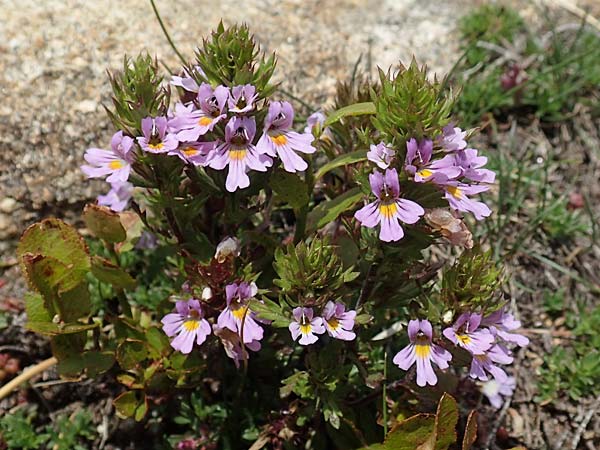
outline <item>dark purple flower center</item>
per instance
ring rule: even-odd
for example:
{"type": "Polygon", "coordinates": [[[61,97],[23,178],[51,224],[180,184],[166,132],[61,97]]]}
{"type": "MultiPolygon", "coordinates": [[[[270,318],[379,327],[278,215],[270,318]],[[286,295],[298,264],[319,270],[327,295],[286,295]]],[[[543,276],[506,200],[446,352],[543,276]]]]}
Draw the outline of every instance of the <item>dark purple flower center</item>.
{"type": "Polygon", "coordinates": [[[249,141],[249,137],[247,131],[244,127],[240,126],[235,131],[231,139],[231,143],[235,145],[244,145],[248,143],[249,141]]]}

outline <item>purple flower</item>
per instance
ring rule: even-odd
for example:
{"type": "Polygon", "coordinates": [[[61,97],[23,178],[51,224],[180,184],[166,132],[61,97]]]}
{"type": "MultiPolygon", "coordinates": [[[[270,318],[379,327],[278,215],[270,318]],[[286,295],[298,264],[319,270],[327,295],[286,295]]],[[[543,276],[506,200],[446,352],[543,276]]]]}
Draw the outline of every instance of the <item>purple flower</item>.
{"type": "Polygon", "coordinates": [[[111,150],[107,150],[95,148],[91,148],[86,151],[84,158],[90,165],[82,165],[81,169],[88,178],[97,178],[109,175],[106,180],[109,183],[125,182],[128,180],[131,168],[131,164],[136,157],[132,151],[134,140],[128,136],[124,136],[122,130],[113,135],[111,142],[111,150]]]}
{"type": "Polygon", "coordinates": [[[304,130],[305,133],[311,133],[311,135],[313,130],[318,124],[318,126],[322,127],[326,119],[326,116],[320,111],[319,111],[312,113],[307,119],[307,124],[304,130]]]}
{"type": "Polygon", "coordinates": [[[250,344],[254,341],[260,341],[263,337],[263,328],[255,321],[255,315],[250,309],[248,304],[249,300],[255,296],[258,291],[256,284],[254,283],[241,282],[239,285],[235,283],[227,285],[225,289],[226,295],[227,306],[219,315],[217,322],[218,328],[226,328],[236,333],[241,336],[243,332],[242,340],[244,344],[250,344]]]}
{"type": "Polygon", "coordinates": [[[272,160],[266,155],[260,153],[252,143],[256,130],[254,118],[238,117],[234,117],[230,119],[225,128],[225,138],[226,142],[218,146],[208,164],[212,168],[221,170],[229,165],[229,169],[226,181],[226,188],[229,192],[233,192],[239,188],[245,188],[249,186],[250,181],[246,171],[249,169],[265,172],[272,164],[272,160]]]}
{"type": "Polygon", "coordinates": [[[190,163],[196,166],[205,166],[210,159],[217,143],[215,140],[210,142],[181,142],[176,150],[169,151],[168,155],[178,157],[186,163],[190,163]]]}
{"type": "Polygon", "coordinates": [[[319,338],[315,335],[325,333],[325,328],[321,317],[313,317],[313,312],[312,308],[295,307],[292,312],[294,319],[289,325],[289,329],[293,340],[295,341],[301,335],[299,342],[302,345],[307,345],[315,343],[319,338]]]}
{"type": "Polygon", "coordinates": [[[452,356],[448,351],[432,342],[432,327],[430,322],[426,320],[410,320],[408,326],[408,332],[410,344],[395,355],[392,362],[397,365],[403,370],[407,371],[416,361],[417,384],[422,387],[428,384],[434,386],[437,382],[437,377],[432,366],[432,362],[436,364],[440,369],[447,369],[452,356]]]}
{"type": "Polygon", "coordinates": [[[510,375],[505,381],[501,382],[495,379],[489,380],[483,383],[480,388],[481,392],[487,397],[493,407],[497,409],[502,408],[503,400],[502,396],[509,397],[512,395],[516,386],[516,379],[510,375]]]}
{"type": "Polygon", "coordinates": [[[229,95],[229,90],[224,86],[217,86],[214,90],[208,83],[202,83],[198,91],[197,99],[200,109],[194,110],[176,110],[176,114],[174,118],[170,120],[169,126],[177,131],[177,138],[181,141],[196,141],[201,136],[211,131],[218,122],[227,117],[223,112],[229,95]]]}
{"type": "Polygon", "coordinates": [[[412,137],[406,144],[407,149],[405,167],[406,171],[413,176],[415,182],[425,182],[430,181],[441,185],[446,183],[450,180],[456,178],[461,175],[461,170],[455,166],[455,161],[452,155],[448,155],[439,160],[431,161],[433,153],[433,143],[430,139],[425,139],[419,142],[412,137]]]}
{"type": "Polygon", "coordinates": [[[491,215],[491,211],[485,203],[471,199],[467,196],[477,194],[489,190],[489,186],[481,185],[472,185],[456,182],[450,182],[444,186],[445,196],[451,208],[463,212],[471,212],[477,220],[480,220],[491,215]]]}
{"type": "MultiPolygon", "coordinates": [[[[189,92],[197,93],[199,89],[199,85],[196,81],[185,68],[183,71],[183,76],[172,76],[171,79],[170,84],[180,87],[189,92]]],[[[193,67],[193,71],[198,73],[203,77],[205,77],[203,70],[198,66],[193,67]]]]}
{"type": "Polygon", "coordinates": [[[355,339],[356,335],[352,332],[356,315],[356,311],[352,310],[348,311],[345,310],[345,305],[341,303],[334,303],[330,300],[325,306],[322,313],[323,317],[323,321],[328,334],[334,338],[349,341],[355,339]]]}
{"type": "Polygon", "coordinates": [[[228,103],[229,111],[235,113],[242,114],[251,111],[254,107],[254,103],[258,96],[255,87],[249,84],[234,86],[231,91],[231,95],[229,96],[228,103]]]}
{"type": "Polygon", "coordinates": [[[400,240],[404,235],[404,231],[400,225],[399,221],[409,224],[416,223],[425,212],[421,206],[410,200],[399,198],[400,190],[398,176],[396,169],[387,169],[384,176],[381,172],[375,171],[369,177],[371,188],[377,199],[377,200],[367,205],[355,213],[355,218],[365,227],[372,228],[379,224],[381,225],[379,237],[383,241],[387,242],[400,240]]]}
{"type": "Polygon", "coordinates": [[[455,161],[455,165],[461,169],[464,177],[476,182],[493,183],[495,179],[495,172],[488,169],[481,168],[487,164],[487,157],[483,156],[478,156],[478,150],[468,148],[467,149],[459,151],[454,154],[455,161]]]}
{"type": "Polygon", "coordinates": [[[275,102],[270,103],[268,112],[265,119],[263,134],[257,144],[257,150],[261,153],[267,154],[273,157],[278,155],[282,161],[285,170],[289,172],[303,171],[307,169],[308,165],[296,152],[300,152],[309,154],[317,151],[311,144],[314,139],[312,133],[305,133],[301,134],[294,131],[290,130],[293,122],[294,114],[293,108],[289,102],[275,102]]]}
{"type": "Polygon", "coordinates": [[[505,371],[496,365],[494,363],[509,364],[513,362],[513,358],[507,349],[500,345],[496,344],[484,353],[482,354],[474,354],[473,357],[469,373],[470,377],[484,381],[488,380],[487,372],[491,373],[495,379],[500,382],[506,382],[508,377],[505,371]]]}
{"type": "Polygon", "coordinates": [[[443,330],[443,335],[453,343],[467,350],[474,355],[483,355],[494,344],[494,337],[488,329],[478,329],[481,323],[482,314],[466,313],[461,314],[452,327],[449,327],[443,330]]]}
{"type": "Polygon", "coordinates": [[[445,151],[452,152],[462,150],[466,148],[467,144],[465,139],[467,133],[463,131],[460,127],[455,127],[452,122],[443,128],[443,134],[439,139],[439,143],[445,151]]]}
{"type": "Polygon", "coordinates": [[[517,333],[513,333],[509,332],[521,327],[520,321],[516,320],[512,314],[505,312],[504,308],[500,308],[500,309],[483,318],[481,324],[484,326],[488,326],[493,335],[507,342],[512,343],[520,347],[526,347],[529,343],[529,339],[526,337],[517,333]]]}
{"type": "Polygon", "coordinates": [[[370,144],[370,150],[367,154],[367,159],[375,163],[379,168],[383,169],[387,169],[389,166],[391,161],[395,154],[395,151],[387,146],[382,142],[376,145],[370,144]]]}
{"type": "Polygon", "coordinates": [[[201,345],[206,339],[211,332],[210,324],[203,317],[203,313],[199,301],[192,298],[187,301],[176,301],[176,312],[167,314],[161,321],[163,325],[163,330],[167,336],[172,337],[177,335],[170,344],[174,349],[188,355],[191,351],[195,341],[197,345],[201,345]]]}
{"type": "Polygon", "coordinates": [[[166,153],[176,149],[178,145],[178,141],[175,135],[167,132],[167,117],[158,117],[154,118],[150,117],[145,117],[141,123],[143,136],[137,138],[138,143],[143,150],[152,153],[166,153]]]}
{"type": "Polygon", "coordinates": [[[107,206],[112,210],[116,212],[121,212],[126,208],[134,190],[134,186],[130,182],[116,183],[112,183],[110,191],[105,195],[98,196],[97,200],[99,205],[107,206]]]}

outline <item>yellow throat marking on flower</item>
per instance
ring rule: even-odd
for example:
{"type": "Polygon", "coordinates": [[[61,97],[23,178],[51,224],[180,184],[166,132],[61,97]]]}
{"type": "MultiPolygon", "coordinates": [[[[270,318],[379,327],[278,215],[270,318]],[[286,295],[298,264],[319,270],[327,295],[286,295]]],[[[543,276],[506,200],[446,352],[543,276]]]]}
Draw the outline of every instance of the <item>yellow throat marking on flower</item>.
{"type": "Polygon", "coordinates": [[[301,323],[300,325],[300,329],[302,334],[307,334],[311,332],[311,325],[308,321],[308,323],[301,323]]]}
{"type": "Polygon", "coordinates": [[[447,186],[447,190],[453,197],[457,199],[461,199],[463,195],[461,190],[458,187],[454,186],[447,186]]]}
{"type": "Polygon", "coordinates": [[[422,169],[416,173],[423,178],[427,178],[431,176],[433,173],[431,170],[427,169],[422,169]]]}
{"type": "Polygon", "coordinates": [[[236,161],[242,160],[246,157],[247,149],[243,148],[241,149],[233,149],[229,151],[229,156],[231,160],[236,161]]]}
{"type": "Polygon", "coordinates": [[[422,359],[428,358],[431,352],[431,346],[428,344],[416,344],[415,347],[415,353],[417,357],[417,358],[422,359]]]}
{"type": "Polygon", "coordinates": [[[246,313],[247,309],[248,311],[248,306],[241,306],[243,307],[236,308],[232,310],[232,313],[235,318],[240,321],[244,319],[244,316],[248,315],[246,313]]]}
{"type": "Polygon", "coordinates": [[[182,151],[186,157],[192,157],[196,155],[199,151],[199,150],[193,147],[187,147],[182,151]]]}
{"type": "Polygon", "coordinates": [[[207,126],[211,124],[213,119],[209,117],[203,116],[205,117],[202,117],[198,120],[198,124],[201,126],[207,126]]]}
{"type": "Polygon", "coordinates": [[[469,335],[463,334],[457,334],[457,339],[464,345],[468,345],[472,340],[469,335]]]}
{"type": "Polygon", "coordinates": [[[199,320],[195,320],[191,319],[193,320],[188,320],[184,321],[183,326],[184,329],[189,332],[192,332],[198,329],[200,324],[199,320]]]}
{"type": "Polygon", "coordinates": [[[115,170],[117,170],[122,168],[126,165],[125,164],[122,160],[114,160],[116,161],[111,161],[108,165],[110,169],[115,170]]]}
{"type": "Polygon", "coordinates": [[[274,144],[279,146],[287,144],[288,140],[286,136],[282,134],[275,136],[270,136],[270,137],[274,144]]]}
{"type": "Polygon", "coordinates": [[[336,330],[340,327],[340,324],[337,318],[336,317],[332,317],[326,321],[329,327],[330,328],[335,331],[336,330]]]}
{"type": "Polygon", "coordinates": [[[163,148],[164,146],[165,145],[161,142],[154,144],[149,143],[148,146],[150,149],[155,150],[159,150],[163,148]]]}
{"type": "Polygon", "coordinates": [[[381,203],[379,207],[380,213],[386,218],[390,218],[394,216],[398,209],[397,205],[395,201],[391,201],[393,202],[385,203],[381,203]]]}

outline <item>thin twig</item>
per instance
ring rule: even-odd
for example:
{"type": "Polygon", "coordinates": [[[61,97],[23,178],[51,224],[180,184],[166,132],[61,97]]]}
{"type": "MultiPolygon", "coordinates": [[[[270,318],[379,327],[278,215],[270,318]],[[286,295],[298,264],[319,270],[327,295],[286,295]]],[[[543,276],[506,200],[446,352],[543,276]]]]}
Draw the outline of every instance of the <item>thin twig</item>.
{"type": "Polygon", "coordinates": [[[594,415],[600,406],[600,396],[596,398],[594,406],[590,409],[586,415],[580,423],[575,433],[571,446],[571,450],[576,450],[579,442],[589,423],[591,419],[594,415]]]}
{"type": "Polygon", "coordinates": [[[14,390],[19,387],[22,383],[26,382],[35,376],[43,372],[53,366],[58,362],[55,357],[51,357],[25,370],[19,375],[10,381],[0,388],[0,400],[1,400],[10,394],[14,390]]]}

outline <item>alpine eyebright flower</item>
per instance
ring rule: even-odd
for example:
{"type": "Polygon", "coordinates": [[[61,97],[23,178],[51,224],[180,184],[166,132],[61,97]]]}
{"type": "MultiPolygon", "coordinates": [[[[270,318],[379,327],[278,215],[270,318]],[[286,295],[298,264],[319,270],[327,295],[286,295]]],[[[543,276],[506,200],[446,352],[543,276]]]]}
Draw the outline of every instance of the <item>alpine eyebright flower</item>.
{"type": "Polygon", "coordinates": [[[239,117],[234,117],[230,119],[225,128],[225,142],[216,148],[214,155],[207,164],[217,170],[221,170],[229,166],[226,182],[226,188],[229,192],[233,192],[239,188],[245,188],[249,186],[250,181],[246,171],[250,169],[264,172],[272,165],[272,161],[267,155],[261,154],[259,152],[252,143],[256,130],[256,126],[254,118],[239,117]]]}
{"type": "Polygon", "coordinates": [[[112,183],[110,191],[105,195],[99,195],[97,199],[99,205],[107,206],[112,210],[116,212],[121,212],[126,208],[134,190],[134,186],[130,182],[116,183],[112,183]]]}
{"type": "Polygon", "coordinates": [[[462,246],[468,249],[473,248],[473,238],[472,234],[463,221],[455,217],[452,212],[447,209],[435,208],[428,211],[424,217],[426,222],[431,226],[433,230],[437,231],[452,244],[462,246]]]}
{"type": "Polygon", "coordinates": [[[485,203],[471,199],[467,196],[478,194],[489,190],[489,186],[485,185],[470,185],[453,181],[444,186],[445,196],[451,208],[463,212],[471,212],[477,220],[481,220],[491,215],[491,210],[485,203]]]}
{"type": "Polygon", "coordinates": [[[496,344],[484,353],[473,355],[469,374],[471,378],[487,381],[489,379],[487,373],[492,374],[495,379],[500,382],[506,382],[508,377],[505,371],[494,363],[509,364],[513,362],[513,358],[508,351],[508,350],[500,345],[496,344]]]}
{"type": "Polygon", "coordinates": [[[176,301],[176,312],[167,314],[161,321],[163,325],[163,331],[170,337],[177,335],[171,342],[172,347],[184,354],[190,353],[194,344],[201,345],[206,339],[211,332],[211,327],[207,320],[203,318],[203,312],[200,303],[197,299],[192,298],[186,301],[176,301]]]}
{"type": "Polygon", "coordinates": [[[275,101],[270,103],[267,115],[266,115],[263,134],[257,144],[257,149],[260,153],[264,153],[274,157],[278,155],[282,161],[285,170],[289,172],[303,171],[307,169],[308,165],[296,152],[311,154],[317,151],[311,144],[314,139],[312,133],[305,133],[301,134],[291,130],[294,117],[294,112],[292,106],[289,102],[279,102],[275,101]]]}
{"type": "Polygon", "coordinates": [[[480,386],[480,390],[488,399],[491,405],[496,409],[501,408],[503,403],[503,396],[508,397],[512,396],[513,393],[516,386],[516,379],[509,375],[504,382],[501,382],[496,379],[486,381],[480,386]]]}
{"type": "Polygon", "coordinates": [[[201,136],[212,130],[217,123],[228,116],[223,112],[229,96],[229,90],[224,86],[217,86],[214,90],[208,83],[202,83],[198,91],[197,99],[200,109],[194,110],[182,110],[180,107],[174,118],[169,121],[169,126],[177,130],[177,138],[181,141],[196,141],[201,136]]]}
{"type": "Polygon", "coordinates": [[[449,152],[453,152],[465,149],[467,147],[467,143],[465,139],[467,133],[460,128],[454,126],[453,122],[444,127],[442,131],[442,135],[438,141],[441,146],[445,151],[449,152]]]}
{"type": "Polygon", "coordinates": [[[373,192],[377,198],[377,200],[365,206],[355,213],[355,218],[365,227],[372,228],[380,224],[380,232],[379,236],[381,240],[387,242],[400,240],[404,236],[404,232],[399,222],[401,221],[408,224],[416,223],[425,212],[423,208],[413,201],[400,198],[400,190],[398,176],[396,169],[387,169],[384,176],[381,172],[375,171],[369,177],[370,185],[373,192]]]}
{"type": "Polygon", "coordinates": [[[196,166],[205,166],[212,155],[217,143],[216,141],[211,141],[209,142],[181,142],[176,149],[168,152],[168,156],[177,156],[186,163],[190,163],[196,166]]]}
{"type": "Polygon", "coordinates": [[[263,337],[263,328],[255,321],[255,315],[250,309],[248,303],[257,294],[258,290],[255,283],[242,282],[239,284],[230,284],[225,287],[227,306],[218,317],[217,324],[219,328],[226,328],[240,335],[243,333],[242,340],[244,344],[249,344],[255,341],[260,341],[263,337]]]}
{"type": "Polygon", "coordinates": [[[249,359],[249,355],[246,349],[256,352],[261,349],[261,345],[259,341],[255,340],[252,341],[243,345],[238,334],[226,328],[219,328],[218,325],[213,325],[213,332],[221,341],[228,357],[234,360],[236,367],[239,368],[241,361],[249,359]]]}
{"type": "MultiPolygon", "coordinates": [[[[185,68],[183,71],[183,76],[172,76],[171,79],[170,84],[174,86],[182,87],[185,91],[197,93],[199,89],[199,85],[196,81],[185,68]]],[[[195,66],[193,70],[203,76],[206,76],[200,66],[195,66]]]]}
{"type": "Polygon", "coordinates": [[[403,370],[407,371],[416,361],[417,385],[423,387],[428,384],[434,386],[437,382],[437,377],[432,366],[432,362],[436,364],[440,369],[444,369],[448,368],[449,362],[452,358],[450,352],[432,342],[432,327],[430,322],[426,320],[410,320],[408,326],[408,332],[410,344],[395,355],[393,359],[393,363],[403,370]]]}
{"type": "Polygon", "coordinates": [[[304,130],[305,133],[312,133],[314,128],[318,125],[318,126],[322,127],[326,119],[326,116],[320,111],[319,111],[312,113],[307,119],[307,124],[304,130]]]}
{"type": "Polygon", "coordinates": [[[495,172],[483,168],[487,163],[487,157],[483,156],[478,156],[478,151],[474,149],[469,148],[459,151],[454,154],[455,165],[462,170],[462,176],[476,182],[489,183],[493,183],[495,179],[495,172]]]}
{"type": "Polygon", "coordinates": [[[152,153],[166,153],[176,149],[178,145],[178,140],[175,135],[167,132],[167,117],[158,117],[154,118],[150,117],[145,117],[141,122],[143,136],[137,138],[138,143],[143,150],[152,153]]]}
{"type": "Polygon", "coordinates": [[[494,342],[494,337],[488,329],[478,329],[481,323],[482,318],[482,314],[468,313],[462,313],[453,325],[443,330],[443,335],[453,343],[465,349],[474,355],[482,355],[491,348],[494,342]]]}
{"type": "Polygon", "coordinates": [[[506,312],[504,307],[483,318],[481,324],[488,327],[493,335],[507,342],[512,343],[520,347],[526,347],[529,343],[529,339],[526,337],[517,333],[510,333],[513,331],[521,327],[521,322],[515,319],[512,314],[506,312]]]}
{"type": "Polygon", "coordinates": [[[439,160],[431,161],[433,153],[433,143],[430,139],[425,139],[419,142],[412,137],[406,144],[407,149],[405,167],[407,172],[413,176],[415,182],[422,182],[431,181],[437,184],[444,184],[450,180],[456,178],[461,175],[461,169],[455,166],[455,161],[453,155],[447,155],[443,158],[439,160]]]}
{"type": "Polygon", "coordinates": [[[289,328],[292,338],[295,342],[301,335],[299,342],[302,345],[307,345],[315,343],[318,339],[318,334],[322,334],[326,331],[321,317],[313,317],[313,308],[295,307],[292,312],[294,320],[290,323],[289,328]]]}
{"type": "Polygon", "coordinates": [[[218,263],[222,264],[229,258],[235,258],[239,256],[241,249],[241,245],[240,240],[235,237],[227,237],[220,242],[217,246],[216,251],[214,257],[218,263]]]}
{"type": "Polygon", "coordinates": [[[352,310],[346,311],[344,303],[336,303],[329,301],[325,306],[322,313],[323,317],[323,321],[328,334],[337,339],[349,341],[355,339],[356,335],[352,330],[353,328],[356,315],[356,311],[352,310]]]}
{"type": "Polygon", "coordinates": [[[390,163],[396,152],[392,149],[388,147],[382,142],[376,145],[370,144],[370,149],[367,153],[367,159],[375,163],[378,167],[382,169],[386,169],[389,167],[390,163]]]}
{"type": "Polygon", "coordinates": [[[241,114],[252,111],[254,107],[254,103],[258,96],[258,94],[254,86],[249,84],[241,85],[235,86],[231,89],[231,93],[228,100],[229,112],[241,114]]]}
{"type": "Polygon", "coordinates": [[[124,136],[122,130],[113,135],[111,142],[111,150],[107,150],[96,148],[89,148],[84,155],[85,160],[92,165],[82,165],[81,169],[88,178],[97,178],[109,175],[105,180],[110,183],[122,183],[128,180],[131,168],[131,164],[136,157],[132,151],[134,140],[128,136],[124,136]]]}

